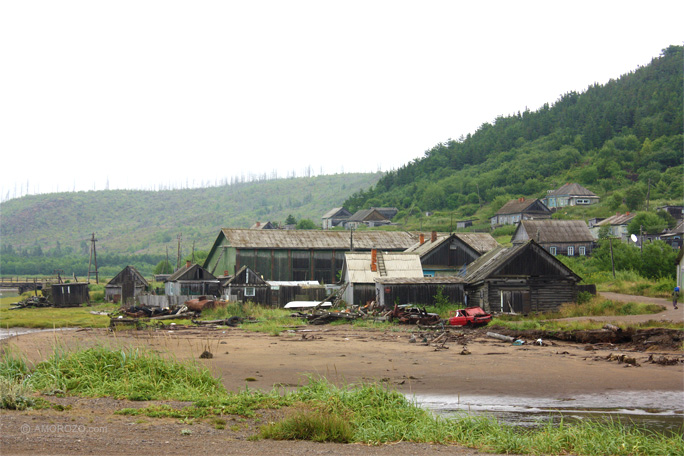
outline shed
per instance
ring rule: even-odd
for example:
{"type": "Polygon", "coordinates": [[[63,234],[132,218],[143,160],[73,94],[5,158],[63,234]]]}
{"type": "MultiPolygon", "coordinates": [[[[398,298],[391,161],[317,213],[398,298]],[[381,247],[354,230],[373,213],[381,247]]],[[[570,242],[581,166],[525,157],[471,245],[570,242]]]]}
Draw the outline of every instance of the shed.
{"type": "Polygon", "coordinates": [[[105,285],[105,299],[108,301],[116,301],[121,300],[121,302],[126,303],[128,299],[132,299],[145,291],[149,285],[147,281],[134,266],[127,266],[105,285]]]}
{"type": "Polygon", "coordinates": [[[469,271],[465,277],[467,306],[479,306],[490,312],[517,313],[543,312],[557,310],[562,304],[576,301],[577,285],[581,278],[532,239],[508,248],[500,247],[484,255],[469,266],[469,271]]]}
{"type": "Polygon", "coordinates": [[[375,279],[375,290],[377,302],[380,306],[389,308],[396,304],[414,304],[423,306],[434,305],[439,293],[452,303],[465,303],[464,280],[456,276],[442,276],[440,277],[402,278],[393,278],[383,277],[375,279]]]}
{"type": "Polygon", "coordinates": [[[271,304],[271,286],[250,268],[244,265],[235,275],[230,277],[221,283],[222,293],[229,302],[243,302],[250,301],[258,304],[267,305],[271,304]]]}
{"type": "Polygon", "coordinates": [[[515,224],[523,220],[543,219],[547,219],[551,217],[551,212],[539,199],[526,200],[524,197],[519,199],[510,201],[500,208],[490,220],[492,227],[502,225],[515,224]]]}
{"type": "Polygon", "coordinates": [[[346,252],[343,273],[344,280],[348,285],[343,295],[343,299],[349,304],[359,304],[363,305],[368,302],[376,300],[375,289],[375,280],[379,278],[423,278],[423,273],[419,255],[414,253],[393,253],[374,250],[370,252],[346,252]]]}
{"type": "Polygon", "coordinates": [[[165,291],[167,296],[180,296],[199,295],[218,296],[220,293],[220,287],[219,280],[212,274],[198,264],[192,264],[189,260],[185,265],[171,275],[165,283],[165,291]]]}
{"type": "Polygon", "coordinates": [[[82,282],[75,282],[73,283],[55,284],[51,285],[51,289],[52,301],[55,307],[77,307],[85,303],[90,304],[88,283],[82,282]]]}
{"type": "Polygon", "coordinates": [[[512,237],[512,243],[515,244],[523,243],[531,239],[535,240],[537,243],[546,249],[553,255],[580,256],[590,255],[595,242],[593,237],[586,223],[582,220],[526,220],[521,222],[516,229],[512,237]]]}
{"type": "Polygon", "coordinates": [[[352,250],[361,251],[369,251],[374,248],[390,251],[402,251],[414,244],[417,237],[408,232],[394,231],[390,232],[379,231],[297,230],[269,230],[223,229],[219,234],[204,264],[211,273],[218,270],[234,273],[243,266],[248,266],[266,280],[291,281],[314,280],[322,284],[338,283],[344,260],[344,252],[352,250]]]}
{"type": "Polygon", "coordinates": [[[420,234],[418,242],[405,251],[419,254],[421,261],[424,276],[452,275],[458,273],[463,266],[474,261],[485,253],[499,246],[498,242],[488,233],[454,233],[448,234],[432,232],[428,239],[424,234],[420,234]]]}

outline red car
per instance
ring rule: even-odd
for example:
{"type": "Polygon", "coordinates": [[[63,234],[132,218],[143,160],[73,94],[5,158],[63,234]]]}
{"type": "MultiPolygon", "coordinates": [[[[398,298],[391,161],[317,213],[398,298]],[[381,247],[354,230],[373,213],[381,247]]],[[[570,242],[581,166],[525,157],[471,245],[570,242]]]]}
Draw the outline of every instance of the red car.
{"type": "Polygon", "coordinates": [[[466,307],[468,308],[451,311],[448,320],[448,324],[454,326],[476,326],[488,324],[492,319],[492,315],[485,312],[481,307],[466,307]]]}

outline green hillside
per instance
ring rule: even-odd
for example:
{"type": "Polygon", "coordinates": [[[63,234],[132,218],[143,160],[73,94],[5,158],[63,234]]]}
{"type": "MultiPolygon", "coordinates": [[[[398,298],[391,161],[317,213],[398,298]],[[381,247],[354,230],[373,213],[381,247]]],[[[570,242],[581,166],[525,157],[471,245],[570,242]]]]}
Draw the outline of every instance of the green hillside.
{"type": "Polygon", "coordinates": [[[222,227],[247,228],[257,221],[283,223],[290,214],[298,220],[309,219],[319,226],[323,214],[333,207],[338,207],[352,193],[376,184],[382,173],[351,173],[242,183],[210,188],[153,191],[113,190],[34,195],[7,201],[0,205],[2,220],[0,224],[0,265],[2,274],[21,274],[40,273],[49,274],[54,269],[64,269],[66,274],[87,272],[90,235],[96,233],[99,265],[115,269],[120,264],[154,264],[165,257],[166,247],[172,260],[176,257],[178,234],[182,233],[182,256],[190,254],[194,241],[196,250],[208,250],[222,227]]]}
{"type": "Polygon", "coordinates": [[[448,229],[449,219],[476,216],[482,223],[509,199],[520,197],[540,197],[568,182],[580,183],[602,197],[602,204],[581,215],[605,215],[616,210],[635,210],[644,208],[646,199],[682,204],[683,186],[683,116],[684,58],[681,46],[671,46],[649,64],[604,85],[593,84],[583,93],[568,92],[551,106],[547,104],[535,112],[527,111],[506,117],[498,117],[493,124],[485,123],[472,135],[436,145],[423,156],[382,177],[374,188],[360,191],[346,201],[345,206],[352,211],[373,206],[394,206],[402,208],[398,220],[408,219],[408,226],[418,226],[418,215],[428,211],[437,213],[437,218],[420,220],[422,224],[448,229]]]}

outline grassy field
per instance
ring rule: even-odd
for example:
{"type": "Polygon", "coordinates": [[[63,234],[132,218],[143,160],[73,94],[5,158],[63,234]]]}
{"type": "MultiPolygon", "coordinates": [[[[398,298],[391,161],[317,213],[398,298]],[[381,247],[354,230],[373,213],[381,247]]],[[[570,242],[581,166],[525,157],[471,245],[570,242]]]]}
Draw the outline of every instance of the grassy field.
{"type": "Polygon", "coordinates": [[[55,308],[51,307],[10,310],[11,304],[20,301],[20,297],[2,297],[0,301],[0,326],[4,328],[13,327],[38,328],[69,327],[108,327],[110,318],[105,315],[95,315],[90,312],[111,312],[117,309],[117,305],[109,303],[90,306],[67,308],[55,308]]]}

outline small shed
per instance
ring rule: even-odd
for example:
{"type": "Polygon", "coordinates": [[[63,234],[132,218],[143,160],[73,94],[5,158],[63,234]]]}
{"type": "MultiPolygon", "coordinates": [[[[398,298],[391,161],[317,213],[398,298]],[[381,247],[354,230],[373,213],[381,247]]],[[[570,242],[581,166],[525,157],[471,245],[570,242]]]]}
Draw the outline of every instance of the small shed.
{"type": "Polygon", "coordinates": [[[52,301],[55,307],[77,307],[85,303],[90,304],[88,283],[82,282],[74,282],[76,283],[53,284],[51,287],[52,301]]]}
{"type": "Polygon", "coordinates": [[[105,299],[108,301],[120,301],[126,303],[127,299],[131,299],[145,291],[149,285],[147,281],[134,266],[128,265],[113,278],[109,281],[105,287],[105,299]]]}
{"type": "Polygon", "coordinates": [[[507,248],[500,247],[484,255],[468,266],[470,272],[465,276],[467,301],[467,306],[479,306],[488,312],[517,313],[543,312],[557,310],[562,304],[576,301],[577,285],[581,278],[541,246],[533,240],[507,248]]]}
{"type": "Polygon", "coordinates": [[[271,305],[271,288],[269,284],[249,267],[243,265],[235,275],[230,277],[221,283],[222,293],[228,301],[235,302],[243,302],[250,301],[258,304],[267,305],[271,305]]]}
{"type": "Polygon", "coordinates": [[[389,308],[396,304],[414,304],[423,306],[434,305],[439,293],[452,303],[465,303],[464,280],[456,276],[442,276],[440,277],[405,278],[389,278],[385,277],[375,279],[375,287],[377,302],[380,306],[389,308]]]}
{"type": "Polygon", "coordinates": [[[376,300],[375,280],[381,278],[423,278],[423,273],[419,255],[415,253],[391,253],[374,250],[370,252],[346,252],[342,276],[348,285],[343,295],[343,299],[349,304],[359,304],[364,305],[369,302],[376,300]]]}
{"type": "Polygon", "coordinates": [[[220,291],[219,289],[220,285],[219,280],[207,270],[197,264],[192,264],[189,260],[185,266],[181,268],[170,276],[165,283],[165,293],[169,296],[182,296],[197,295],[218,296],[220,291]]]}

